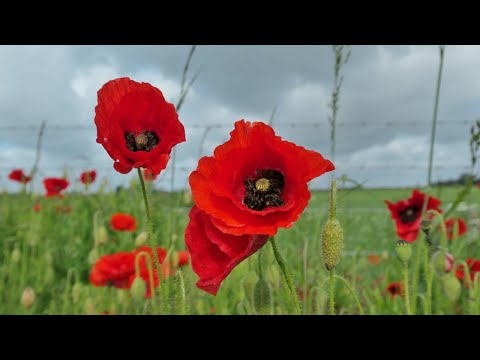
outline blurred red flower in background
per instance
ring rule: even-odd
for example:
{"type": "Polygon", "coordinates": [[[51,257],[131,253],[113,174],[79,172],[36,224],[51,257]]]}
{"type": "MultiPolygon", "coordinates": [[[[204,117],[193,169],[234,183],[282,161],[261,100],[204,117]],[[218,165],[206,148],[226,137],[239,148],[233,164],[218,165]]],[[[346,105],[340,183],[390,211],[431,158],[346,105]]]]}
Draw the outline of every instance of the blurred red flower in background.
{"type": "Polygon", "coordinates": [[[458,223],[458,236],[461,236],[466,233],[467,229],[467,226],[464,220],[460,218],[450,218],[445,222],[447,233],[447,237],[451,240],[453,239],[454,235],[453,231],[454,231],[455,222],[456,223],[458,223]]]}
{"type": "Polygon", "coordinates": [[[36,212],[40,212],[41,210],[41,205],[38,203],[37,203],[33,206],[33,210],[36,212]]]}
{"type": "Polygon", "coordinates": [[[95,170],[90,170],[92,171],[86,171],[81,173],[80,180],[85,185],[93,183],[95,181],[96,177],[97,174],[95,170]]]}
{"type": "Polygon", "coordinates": [[[157,179],[158,175],[155,175],[152,171],[148,169],[144,169],[143,172],[143,176],[146,181],[155,181],[157,179]]]}
{"type": "Polygon", "coordinates": [[[392,299],[396,296],[404,297],[403,296],[403,292],[404,288],[403,283],[397,282],[392,282],[392,283],[388,285],[386,289],[387,293],[389,293],[392,299]]]}
{"type": "Polygon", "coordinates": [[[166,167],[172,148],[177,144],[185,141],[185,129],[179,120],[173,104],[168,103],[160,90],[147,83],[139,83],[128,78],[118,78],[105,83],[98,92],[98,104],[95,108],[95,123],[97,127],[97,142],[103,145],[108,154],[114,161],[115,170],[124,174],[130,172],[132,168],[147,168],[157,175],[166,167]]]}
{"type": "MultiPolygon", "coordinates": [[[[401,200],[396,203],[392,203],[387,200],[385,202],[390,210],[392,219],[395,221],[397,234],[399,238],[410,243],[416,240],[420,229],[422,217],[421,214],[426,195],[417,189],[414,189],[411,196],[406,200],[401,200]]],[[[441,213],[443,211],[439,208],[441,201],[433,196],[429,196],[426,210],[435,210],[441,213]]]]}
{"type": "Polygon", "coordinates": [[[184,250],[177,252],[178,261],[177,262],[177,266],[181,267],[188,264],[189,262],[189,258],[190,256],[188,251],[184,250]]]}
{"type": "Polygon", "coordinates": [[[43,180],[44,186],[47,192],[45,197],[51,197],[56,196],[63,197],[62,193],[60,192],[64,190],[69,186],[69,182],[66,179],[62,178],[55,178],[51,177],[53,178],[47,178],[43,180]]]}
{"type": "Polygon", "coordinates": [[[8,176],[9,179],[13,181],[19,182],[24,184],[28,183],[31,179],[31,177],[26,176],[23,171],[24,170],[19,169],[15,169],[11,171],[11,172],[8,176]]]}
{"type": "MultiPolygon", "coordinates": [[[[470,279],[473,283],[475,276],[476,273],[480,272],[480,260],[475,260],[471,258],[467,258],[466,262],[468,266],[470,274],[470,279]]],[[[469,287],[469,283],[465,280],[465,271],[464,266],[463,264],[459,264],[456,270],[456,277],[461,280],[464,280],[465,287],[469,287]]]]}
{"type": "Polygon", "coordinates": [[[116,213],[111,216],[111,221],[110,221],[112,229],[119,231],[128,231],[130,232],[136,230],[137,225],[136,221],[134,217],[130,215],[122,213],[116,213]]]}
{"type": "Polygon", "coordinates": [[[373,265],[378,265],[380,263],[380,259],[381,260],[379,255],[371,254],[367,256],[369,263],[373,265]]]}

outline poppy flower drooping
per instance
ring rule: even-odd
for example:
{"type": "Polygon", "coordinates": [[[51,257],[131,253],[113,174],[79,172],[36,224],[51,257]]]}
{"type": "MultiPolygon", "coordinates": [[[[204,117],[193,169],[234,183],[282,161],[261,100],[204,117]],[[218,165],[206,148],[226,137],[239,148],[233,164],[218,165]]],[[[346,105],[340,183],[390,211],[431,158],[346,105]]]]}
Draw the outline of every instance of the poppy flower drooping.
{"type": "Polygon", "coordinates": [[[403,283],[396,282],[392,282],[392,283],[388,285],[386,289],[387,293],[389,293],[391,297],[391,299],[394,299],[395,296],[398,296],[403,297],[403,287],[404,289],[403,283]]]}
{"type": "Polygon", "coordinates": [[[155,175],[152,171],[148,169],[144,169],[143,172],[143,176],[145,181],[155,181],[157,179],[158,175],[155,175]]]}
{"type": "Polygon", "coordinates": [[[457,236],[461,236],[466,233],[467,229],[467,226],[464,220],[460,218],[449,218],[445,223],[446,228],[447,232],[447,236],[449,240],[453,240],[454,236],[454,232],[455,224],[456,222],[458,227],[458,232],[457,236]]]}
{"type": "Polygon", "coordinates": [[[65,179],[61,178],[47,178],[43,181],[46,192],[47,190],[46,197],[51,197],[56,196],[63,197],[63,194],[60,192],[64,190],[69,186],[69,182],[65,179]]]}
{"type": "Polygon", "coordinates": [[[116,213],[111,216],[111,221],[110,221],[112,229],[119,231],[126,231],[130,232],[136,230],[137,225],[136,221],[134,217],[130,215],[122,213],[116,213]]]}
{"type": "Polygon", "coordinates": [[[114,169],[123,174],[129,173],[132,168],[147,168],[157,175],[166,167],[172,148],[177,144],[185,141],[185,129],[179,120],[173,104],[168,103],[159,89],[147,83],[139,83],[128,78],[119,78],[108,82],[98,91],[98,104],[95,109],[96,115],[94,120],[97,127],[97,142],[103,145],[108,154],[114,161],[114,169]]]}
{"type": "Polygon", "coordinates": [[[90,170],[92,171],[86,171],[81,173],[80,180],[84,185],[90,184],[94,182],[97,174],[95,170],[90,170]]]}
{"type": "MultiPolygon", "coordinates": [[[[479,272],[480,272],[480,260],[475,260],[471,258],[466,259],[466,263],[468,266],[469,271],[470,275],[470,279],[472,283],[475,279],[475,274],[479,272]]],[[[465,281],[465,271],[464,266],[465,265],[461,264],[457,267],[455,274],[458,279],[463,280],[466,287],[470,287],[468,281],[465,281]]]]}
{"type": "MultiPolygon", "coordinates": [[[[392,219],[395,221],[397,234],[400,239],[410,243],[416,240],[421,226],[421,222],[422,218],[421,215],[426,195],[417,189],[414,189],[411,196],[406,200],[401,200],[396,203],[392,203],[386,199],[385,202],[390,210],[392,219]]],[[[439,207],[441,203],[441,200],[429,195],[426,210],[435,210],[441,213],[442,211],[439,207]]]]}
{"type": "Polygon", "coordinates": [[[19,182],[23,184],[27,184],[31,179],[31,177],[25,175],[23,171],[24,170],[18,169],[13,169],[8,176],[9,179],[13,181],[19,182]]]}
{"type": "Polygon", "coordinates": [[[236,122],[229,140],[215,149],[213,156],[200,158],[196,171],[192,172],[189,178],[194,205],[190,212],[190,221],[185,232],[185,240],[191,256],[192,269],[200,276],[197,287],[215,295],[222,281],[233,269],[239,263],[262,247],[270,236],[275,235],[279,227],[287,228],[291,227],[306,207],[311,195],[308,188],[307,182],[329,171],[334,170],[334,165],[320,154],[289,142],[276,135],[271,127],[261,122],[248,122],[241,120],[236,122]]]}

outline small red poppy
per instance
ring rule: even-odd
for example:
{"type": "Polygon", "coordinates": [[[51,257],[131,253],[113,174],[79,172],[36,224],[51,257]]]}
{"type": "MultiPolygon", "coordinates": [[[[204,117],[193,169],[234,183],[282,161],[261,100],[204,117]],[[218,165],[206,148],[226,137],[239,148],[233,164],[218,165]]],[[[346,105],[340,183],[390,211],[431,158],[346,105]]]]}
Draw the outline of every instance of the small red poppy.
{"type": "Polygon", "coordinates": [[[146,182],[147,181],[155,181],[157,179],[158,175],[155,175],[152,171],[148,169],[144,169],[143,172],[143,176],[146,182]]]}
{"type": "Polygon", "coordinates": [[[24,170],[18,169],[14,169],[8,176],[8,177],[10,180],[19,182],[24,184],[28,183],[31,179],[31,177],[26,176],[23,171],[24,170]]]}
{"type": "Polygon", "coordinates": [[[231,139],[216,148],[212,157],[204,157],[200,159],[196,170],[191,173],[189,180],[195,205],[212,218],[211,222],[222,232],[238,236],[254,234],[275,235],[279,227],[288,228],[292,226],[306,207],[311,196],[306,182],[335,169],[334,165],[320,154],[284,140],[275,134],[271,127],[261,122],[248,122],[241,120],[235,123],[235,129],[230,133],[231,139]]]}
{"type": "Polygon", "coordinates": [[[461,236],[466,233],[467,229],[467,226],[464,220],[460,218],[449,218],[445,223],[447,232],[447,236],[451,241],[454,237],[454,233],[455,221],[458,225],[458,236],[461,236]]]}
{"type": "Polygon", "coordinates": [[[60,192],[64,190],[69,186],[69,182],[66,179],[62,178],[47,178],[43,180],[44,186],[47,192],[45,197],[49,197],[56,196],[63,197],[62,193],[60,192]]]}
{"type": "Polygon", "coordinates": [[[245,235],[237,236],[223,233],[213,225],[212,218],[202,211],[197,206],[193,206],[189,214],[190,220],[187,226],[185,234],[185,241],[191,256],[192,269],[200,278],[196,286],[215,296],[222,282],[234,268],[238,264],[261,248],[268,241],[268,236],[258,235],[245,235]]]}
{"type": "Polygon", "coordinates": [[[111,216],[111,221],[110,221],[112,229],[119,231],[126,231],[130,232],[136,230],[137,225],[136,221],[134,217],[130,215],[122,213],[116,213],[111,216]]]}
{"type": "Polygon", "coordinates": [[[101,256],[94,265],[89,278],[91,283],[96,286],[104,286],[111,285],[117,288],[129,288],[130,277],[135,274],[135,254],[132,252],[119,252],[117,253],[101,256]]]}
{"type": "Polygon", "coordinates": [[[177,253],[178,260],[177,262],[177,266],[181,267],[188,264],[189,262],[189,256],[190,256],[188,251],[182,250],[177,253]]]}
{"type": "MultiPolygon", "coordinates": [[[[471,258],[467,258],[466,262],[468,266],[470,274],[470,278],[472,282],[473,282],[475,278],[475,274],[480,271],[480,260],[475,260],[471,258]]],[[[469,287],[469,283],[465,281],[465,277],[464,266],[463,264],[459,264],[456,270],[456,277],[461,280],[464,280],[465,285],[467,287],[469,287]]]]}
{"type": "Polygon", "coordinates": [[[41,209],[41,205],[38,203],[37,203],[33,206],[33,210],[36,212],[40,212],[41,209]]]}
{"type": "Polygon", "coordinates": [[[147,168],[157,175],[166,167],[172,148],[177,144],[185,141],[185,131],[172,104],[168,103],[160,90],[147,83],[139,83],[127,78],[119,78],[107,82],[98,92],[98,104],[95,109],[96,115],[94,120],[97,127],[97,142],[103,145],[108,154],[114,161],[114,169],[123,174],[130,172],[132,168],[147,168]]]}
{"type": "Polygon", "coordinates": [[[390,295],[392,299],[396,296],[398,296],[403,297],[403,293],[404,289],[403,283],[397,282],[393,282],[387,286],[386,290],[390,295]]]}
{"type": "Polygon", "coordinates": [[[96,177],[97,174],[95,170],[90,170],[92,171],[86,171],[81,173],[80,180],[85,185],[93,183],[95,181],[96,177]]]}
{"type": "Polygon", "coordinates": [[[369,263],[373,265],[378,265],[380,262],[380,257],[379,255],[371,254],[367,256],[369,263]]]}
{"type": "Polygon", "coordinates": [[[56,206],[55,209],[56,213],[63,213],[67,214],[71,213],[72,209],[72,208],[68,206],[64,206],[60,205],[58,206],[56,206]]]}
{"type": "MultiPolygon", "coordinates": [[[[420,229],[422,217],[421,216],[423,205],[425,201],[425,194],[417,189],[414,189],[411,196],[406,200],[401,200],[396,203],[392,203],[387,200],[385,202],[390,210],[392,219],[395,221],[397,233],[400,239],[404,240],[410,243],[416,240],[420,229]]],[[[427,210],[435,210],[441,213],[442,211],[439,207],[442,201],[430,195],[428,198],[427,210]]]]}

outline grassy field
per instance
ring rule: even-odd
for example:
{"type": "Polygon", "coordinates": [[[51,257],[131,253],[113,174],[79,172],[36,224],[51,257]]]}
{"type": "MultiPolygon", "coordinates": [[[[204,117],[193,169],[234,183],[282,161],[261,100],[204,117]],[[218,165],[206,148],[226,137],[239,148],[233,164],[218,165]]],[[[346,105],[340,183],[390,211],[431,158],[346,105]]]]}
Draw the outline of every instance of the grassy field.
{"type": "MultiPolygon", "coordinates": [[[[152,309],[151,300],[135,300],[129,296],[129,291],[108,287],[96,287],[90,284],[88,278],[93,263],[99,256],[123,250],[128,251],[135,249],[135,237],[147,228],[142,197],[138,184],[115,194],[66,194],[63,200],[25,194],[0,194],[0,314],[114,314],[179,313],[179,278],[176,274],[163,281],[159,295],[161,306],[152,309]],[[131,233],[120,233],[111,229],[109,224],[110,216],[118,211],[133,215],[138,221],[137,231],[131,233]],[[23,308],[19,300],[25,287],[34,288],[36,299],[31,309],[23,308]],[[108,230],[108,242],[94,249],[94,233],[102,224],[108,230]],[[42,209],[36,213],[32,207],[38,203],[42,209]]],[[[397,240],[394,224],[383,200],[396,201],[410,197],[411,189],[346,189],[338,193],[338,217],[345,231],[345,250],[335,272],[350,283],[366,314],[404,314],[404,299],[399,296],[392,298],[385,290],[392,281],[402,282],[401,265],[394,252],[394,244],[397,240]],[[378,255],[373,263],[369,259],[369,255],[378,255]]],[[[277,242],[290,270],[305,314],[326,314],[328,297],[327,272],[321,259],[320,235],[327,216],[328,192],[313,192],[309,206],[292,228],[280,230],[276,236],[277,242]]],[[[189,265],[182,268],[185,285],[187,314],[257,314],[253,301],[253,291],[258,280],[257,269],[258,252],[236,267],[223,283],[216,298],[195,287],[196,277],[189,265]]],[[[190,199],[182,193],[173,194],[155,192],[149,194],[153,211],[156,244],[173,251],[186,249],[183,238],[188,219],[188,212],[192,204],[190,199]]],[[[474,187],[468,196],[452,215],[464,218],[469,226],[468,233],[448,245],[457,263],[469,257],[478,258],[480,254],[477,223],[480,190],[474,187]]],[[[274,259],[271,247],[268,242],[262,250],[265,277],[271,294],[271,302],[265,312],[273,314],[287,314],[292,312],[279,268],[274,259]]],[[[450,302],[445,296],[437,276],[433,280],[432,312],[436,314],[479,313],[479,291],[463,289],[458,301],[450,302]]],[[[350,293],[341,281],[336,281],[336,314],[358,314],[359,310],[350,293]]],[[[446,211],[462,188],[458,187],[433,188],[432,195],[443,200],[442,209],[446,211]]],[[[425,261],[421,258],[416,313],[423,315],[426,289],[423,273],[425,261]]],[[[412,277],[419,242],[414,242],[410,265],[412,277]]],[[[438,234],[432,239],[438,244],[438,234]]]]}

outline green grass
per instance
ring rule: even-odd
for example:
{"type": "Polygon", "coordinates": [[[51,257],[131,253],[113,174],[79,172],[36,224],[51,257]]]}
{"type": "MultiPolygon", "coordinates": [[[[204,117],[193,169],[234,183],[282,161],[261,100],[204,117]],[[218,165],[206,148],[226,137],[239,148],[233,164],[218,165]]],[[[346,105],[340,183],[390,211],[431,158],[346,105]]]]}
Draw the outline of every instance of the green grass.
{"type": "MultiPolygon", "coordinates": [[[[98,249],[101,255],[123,250],[133,250],[135,236],[147,229],[143,200],[137,183],[131,188],[116,194],[66,194],[64,199],[47,199],[40,196],[4,194],[0,196],[0,314],[79,314],[108,312],[118,314],[139,314],[152,312],[150,300],[134,301],[126,290],[94,287],[87,279],[93,262],[91,251],[94,243],[93,215],[99,211],[99,223],[108,229],[109,241],[98,249]],[[116,212],[124,212],[132,215],[138,220],[138,229],[132,233],[117,233],[109,227],[110,216],[116,212]],[[36,291],[36,300],[32,308],[24,309],[20,303],[21,294],[28,285],[36,291]],[[55,212],[54,206],[60,204],[73,208],[70,214],[55,212]],[[43,208],[37,213],[31,209],[37,201],[43,208]],[[16,249],[21,253],[16,262],[11,253],[16,249]]],[[[404,314],[403,298],[386,296],[385,289],[390,282],[402,280],[400,262],[395,258],[394,245],[397,239],[394,226],[383,200],[397,201],[409,197],[411,189],[358,189],[338,191],[338,218],[344,227],[345,237],[345,251],[335,271],[349,281],[358,296],[366,314],[404,314]],[[379,265],[371,265],[367,258],[369,254],[382,255],[379,265]]],[[[305,314],[326,314],[328,295],[327,274],[321,258],[320,234],[327,217],[328,192],[313,192],[308,208],[290,229],[280,229],[276,237],[279,248],[291,272],[305,314]]],[[[224,281],[216,298],[195,287],[197,278],[189,266],[183,269],[186,291],[186,314],[255,314],[253,294],[257,280],[257,253],[238,265],[224,281]]],[[[192,202],[186,202],[183,194],[156,193],[150,193],[156,243],[166,249],[185,250],[183,238],[192,202]]],[[[280,270],[275,262],[270,244],[266,243],[263,251],[264,277],[270,289],[272,304],[269,312],[276,314],[293,314],[282,280],[280,270]]],[[[439,278],[435,276],[433,284],[433,313],[470,313],[478,311],[479,295],[463,289],[461,299],[452,305],[443,294],[439,278]]],[[[479,258],[478,231],[470,220],[468,234],[448,245],[457,262],[470,257],[479,258]]],[[[341,282],[336,281],[336,314],[355,314],[359,311],[348,290],[341,282]]],[[[154,312],[177,313],[176,276],[171,276],[162,286],[167,304],[163,310],[154,312]]],[[[442,209],[454,201],[462,187],[433,188],[432,195],[443,200],[442,209]]],[[[422,273],[416,313],[423,313],[422,297],[426,292],[422,273]]],[[[453,215],[469,220],[477,216],[478,208],[468,211],[455,211],[453,215]]],[[[479,204],[480,192],[475,187],[465,201],[472,205],[479,204]]],[[[411,270],[418,243],[414,243],[411,270]]],[[[436,234],[433,241],[439,242],[436,234]]]]}

